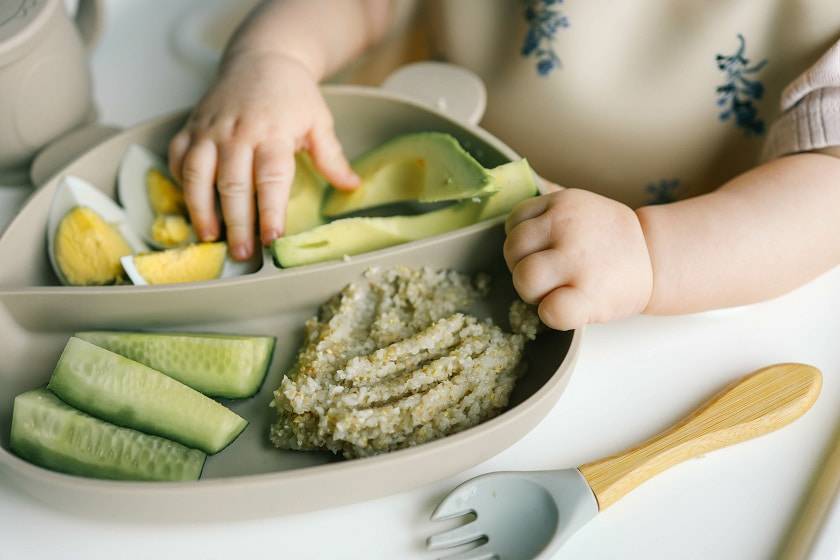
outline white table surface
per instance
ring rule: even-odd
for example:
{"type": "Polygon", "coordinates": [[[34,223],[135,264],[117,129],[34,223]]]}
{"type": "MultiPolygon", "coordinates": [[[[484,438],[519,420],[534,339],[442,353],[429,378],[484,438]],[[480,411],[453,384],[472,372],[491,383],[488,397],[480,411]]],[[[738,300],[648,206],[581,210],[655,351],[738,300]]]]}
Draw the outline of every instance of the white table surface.
{"type": "MultiPolygon", "coordinates": [[[[840,270],[835,271],[780,299],[740,310],[674,318],[639,318],[588,329],[577,369],[564,395],[546,419],[524,439],[498,456],[465,473],[415,491],[373,501],[308,514],[237,523],[181,525],[137,525],[89,520],[58,512],[27,497],[0,477],[0,559],[132,559],[315,558],[406,559],[435,557],[423,550],[424,539],[436,529],[427,519],[434,505],[454,485],[475,475],[499,469],[542,469],[572,466],[615,452],[663,429],[732,380],[764,365],[787,360],[816,364],[825,373],[822,394],[812,411],[784,430],[685,463],[647,483],[591,522],[557,555],[557,559],[679,558],[747,560],[769,558],[777,548],[840,417],[840,270]]],[[[138,0],[111,0],[106,32],[93,57],[96,92],[104,122],[126,125],[193,103],[205,86],[203,78],[171,56],[170,26],[194,0],[149,3],[138,0]]],[[[840,535],[840,522],[834,522],[834,532],[840,535]]],[[[2,202],[8,212],[10,195],[2,202]]]]}

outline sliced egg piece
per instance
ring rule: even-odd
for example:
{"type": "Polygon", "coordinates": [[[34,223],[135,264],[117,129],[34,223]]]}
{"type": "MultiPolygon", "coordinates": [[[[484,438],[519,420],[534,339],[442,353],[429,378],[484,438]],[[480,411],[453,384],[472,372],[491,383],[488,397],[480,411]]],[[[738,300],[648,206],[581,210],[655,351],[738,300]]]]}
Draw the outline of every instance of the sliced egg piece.
{"type": "Polygon", "coordinates": [[[171,247],[175,247],[180,246],[189,241],[192,230],[184,217],[180,215],[162,214],[156,217],[152,225],[151,232],[152,238],[166,246],[171,247]]]}
{"type": "Polygon", "coordinates": [[[227,255],[227,245],[223,242],[214,242],[210,243],[196,243],[183,247],[135,255],[124,256],[121,260],[122,267],[134,285],[158,285],[202,281],[239,276],[257,271],[262,263],[262,253],[258,251],[250,260],[242,262],[231,260],[227,255]]]}
{"type": "Polygon", "coordinates": [[[129,226],[125,212],[110,198],[86,181],[74,176],[65,176],[60,181],[50,207],[47,226],[48,254],[53,270],[63,285],[102,285],[118,283],[125,280],[120,264],[121,257],[149,249],[129,226]]]}
{"type": "Polygon", "coordinates": [[[118,197],[126,212],[130,224],[145,240],[151,247],[165,249],[187,245],[196,241],[193,230],[186,220],[187,212],[181,189],[172,181],[164,161],[158,156],[143,146],[132,144],[127,149],[121,161],[118,176],[118,197]],[[177,222],[187,227],[179,227],[177,231],[178,235],[174,235],[171,227],[161,227],[165,223],[171,225],[177,222]]]}
{"type": "Polygon", "coordinates": [[[187,212],[183,192],[168,176],[158,169],[150,169],[146,175],[146,184],[148,197],[151,208],[156,215],[169,215],[186,216],[187,212]]]}

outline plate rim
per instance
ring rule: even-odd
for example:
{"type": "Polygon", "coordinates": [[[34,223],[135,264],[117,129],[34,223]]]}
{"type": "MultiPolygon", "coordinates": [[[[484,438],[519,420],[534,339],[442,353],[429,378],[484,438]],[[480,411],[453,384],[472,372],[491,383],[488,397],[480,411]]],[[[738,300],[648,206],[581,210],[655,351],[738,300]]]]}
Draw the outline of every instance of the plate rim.
{"type": "MultiPolygon", "coordinates": [[[[371,470],[399,467],[427,455],[446,455],[448,450],[470,446],[499,434],[514,431],[519,439],[541,422],[562,395],[575,367],[583,337],[584,329],[576,329],[571,334],[568,349],[556,369],[539,389],[521,402],[495,417],[463,431],[407,449],[398,450],[376,456],[256,474],[248,474],[181,482],[122,481],[89,478],[52,471],[22,460],[5,447],[0,447],[0,469],[8,470],[32,483],[82,492],[105,492],[110,494],[153,499],[164,495],[168,497],[204,494],[220,490],[243,489],[268,489],[283,484],[302,482],[312,483],[340,474],[345,477],[371,470]]],[[[83,297],[103,294],[181,292],[185,290],[222,288],[275,281],[281,278],[327,273],[347,263],[339,260],[288,269],[275,268],[268,274],[261,274],[262,270],[240,277],[180,285],[138,287],[134,286],[89,287],[51,286],[0,287],[0,306],[7,307],[8,299],[49,295],[58,296],[70,293],[83,297]]],[[[520,157],[515,151],[483,129],[454,119],[412,99],[371,87],[350,85],[329,85],[321,88],[328,95],[355,95],[395,101],[432,113],[438,118],[448,121],[490,146],[509,159],[520,157]]],[[[352,261],[373,266],[383,259],[441,242],[442,238],[455,239],[498,227],[505,221],[505,215],[436,236],[354,256],[352,261]]],[[[46,181],[50,188],[42,188],[33,194],[0,238],[1,244],[6,234],[18,227],[27,207],[43,197],[52,196],[58,182],[77,161],[99,147],[101,143],[85,151],[46,181]]],[[[184,109],[139,123],[120,132],[104,141],[123,139],[136,133],[187,116],[184,109]]],[[[510,445],[493,449],[488,457],[498,454],[510,445]]],[[[403,491],[421,485],[421,483],[403,484],[403,491]]],[[[270,252],[264,251],[264,257],[271,258],[270,252]]],[[[21,489],[32,496],[27,488],[21,489]]],[[[263,264],[274,267],[273,262],[263,264]]]]}

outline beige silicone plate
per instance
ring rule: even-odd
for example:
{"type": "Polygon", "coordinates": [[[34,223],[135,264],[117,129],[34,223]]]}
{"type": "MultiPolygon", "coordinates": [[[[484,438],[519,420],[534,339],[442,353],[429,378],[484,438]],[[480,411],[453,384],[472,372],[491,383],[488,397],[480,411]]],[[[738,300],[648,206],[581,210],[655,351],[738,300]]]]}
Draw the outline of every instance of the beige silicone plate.
{"type": "MultiPolygon", "coordinates": [[[[287,270],[276,269],[267,253],[258,272],[237,278],[175,286],[120,286],[89,288],[59,286],[47,261],[45,223],[58,178],[65,174],[79,175],[113,196],[118,162],[129,143],[140,143],[161,154],[184,115],[159,119],[118,134],[82,155],[36,192],[0,240],[0,466],[21,489],[57,507],[88,515],[153,520],[241,519],[317,509],[403,491],[462,471],[496,454],[521,438],[543,418],[561,394],[571,373],[582,333],[546,333],[526,349],[529,372],[516,388],[512,407],[500,416],[468,431],[410,449],[366,459],[342,462],[328,454],[279,451],[267,445],[267,429],[273,417],[270,394],[292,362],[302,336],[302,325],[321,303],[370,266],[402,264],[489,272],[495,280],[491,302],[473,311],[506,324],[506,311],[514,295],[501,255],[503,232],[500,219],[486,222],[448,234],[352,258],[349,262],[335,262],[287,270]],[[45,383],[68,336],[76,330],[96,328],[182,330],[276,335],[277,349],[265,385],[256,397],[230,405],[251,424],[229,449],[208,459],[201,481],[186,483],[113,482],[68,476],[30,465],[7,451],[13,396],[45,383]]],[[[454,134],[486,167],[495,166],[518,156],[481,129],[456,122],[432,110],[380,90],[345,87],[325,88],[326,97],[335,115],[339,137],[351,157],[401,133],[436,129],[454,134]]]]}

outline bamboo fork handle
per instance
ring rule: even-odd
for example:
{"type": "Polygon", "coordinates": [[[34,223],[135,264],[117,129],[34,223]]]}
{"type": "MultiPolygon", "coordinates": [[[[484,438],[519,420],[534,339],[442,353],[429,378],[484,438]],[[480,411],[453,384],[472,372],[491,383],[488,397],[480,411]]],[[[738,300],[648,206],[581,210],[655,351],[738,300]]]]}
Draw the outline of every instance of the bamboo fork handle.
{"type": "Polygon", "coordinates": [[[589,484],[597,500],[600,510],[604,510],[626,494],[653,476],[683,461],[732,444],[756,437],[783,427],[805,413],[817,399],[822,383],[820,371],[812,366],[791,363],[770,366],[757,371],[730,385],[673,427],[634,447],[613,456],[583,465],[579,469],[589,484]]]}

